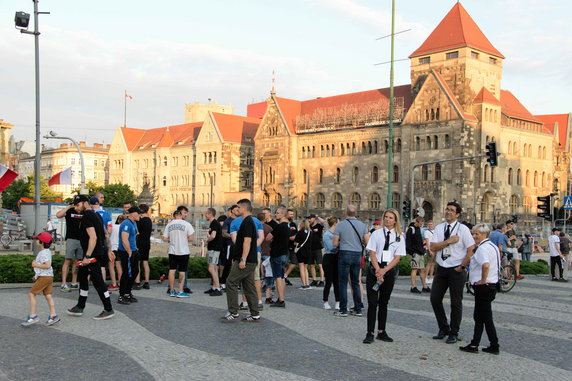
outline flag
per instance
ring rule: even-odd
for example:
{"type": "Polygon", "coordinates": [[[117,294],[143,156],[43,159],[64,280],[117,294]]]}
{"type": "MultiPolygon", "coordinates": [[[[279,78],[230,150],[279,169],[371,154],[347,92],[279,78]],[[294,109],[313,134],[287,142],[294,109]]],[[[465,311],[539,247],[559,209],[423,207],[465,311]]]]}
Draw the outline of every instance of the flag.
{"type": "Polygon", "coordinates": [[[7,167],[3,165],[0,165],[0,192],[4,191],[18,176],[18,174],[7,167]]]}
{"type": "Polygon", "coordinates": [[[130,99],[134,98],[125,92],[125,97],[130,99]]]}
{"type": "Polygon", "coordinates": [[[72,184],[72,180],[71,167],[70,167],[58,173],[51,177],[48,183],[49,186],[56,185],[66,184],[70,185],[72,184]]]}

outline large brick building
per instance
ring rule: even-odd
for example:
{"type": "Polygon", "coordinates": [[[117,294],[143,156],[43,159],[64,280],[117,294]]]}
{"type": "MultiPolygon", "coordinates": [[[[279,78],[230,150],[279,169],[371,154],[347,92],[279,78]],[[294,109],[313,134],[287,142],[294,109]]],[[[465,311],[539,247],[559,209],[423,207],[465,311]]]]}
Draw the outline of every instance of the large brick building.
{"type": "Polygon", "coordinates": [[[386,205],[388,170],[393,180],[393,207],[401,210],[401,203],[408,195],[411,170],[413,164],[435,160],[484,154],[488,141],[496,141],[502,155],[497,168],[491,168],[481,159],[427,165],[415,171],[415,194],[414,207],[422,206],[429,218],[440,219],[447,200],[458,200],[464,207],[467,220],[499,221],[516,213],[525,224],[536,224],[536,197],[555,191],[561,195],[566,194],[570,161],[571,114],[549,115],[532,115],[510,91],[501,89],[503,55],[491,43],[460,3],[456,3],[422,45],[410,55],[411,84],[395,87],[394,140],[389,142],[389,88],[301,101],[278,97],[273,91],[266,102],[249,105],[247,115],[263,119],[255,136],[254,173],[254,201],[257,206],[285,204],[303,213],[308,210],[322,214],[342,214],[344,206],[350,203],[358,205],[361,218],[377,219],[386,205]],[[388,145],[393,143],[394,157],[392,168],[387,168],[388,145]],[[418,197],[423,198],[421,206],[415,203],[418,197]]]}

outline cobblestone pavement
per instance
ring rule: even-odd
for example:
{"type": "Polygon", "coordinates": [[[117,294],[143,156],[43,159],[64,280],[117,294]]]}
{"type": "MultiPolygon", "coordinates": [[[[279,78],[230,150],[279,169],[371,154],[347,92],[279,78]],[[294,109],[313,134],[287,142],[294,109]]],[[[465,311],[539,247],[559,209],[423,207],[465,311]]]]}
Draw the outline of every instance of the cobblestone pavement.
{"type": "MultiPolygon", "coordinates": [[[[322,289],[300,290],[294,287],[287,287],[287,307],[283,309],[264,308],[261,323],[223,323],[218,320],[226,310],[226,297],[212,297],[202,294],[208,284],[193,282],[194,295],[187,299],[168,298],[165,285],[152,285],[151,290],[134,291],[140,303],[125,306],[116,304],[117,292],[112,295],[116,316],[110,320],[96,321],[90,318],[102,310],[96,292],[92,291],[83,317],[78,318],[65,315],[65,310],[75,304],[77,293],[65,294],[54,288],[56,307],[63,320],[52,327],[37,325],[22,329],[19,323],[27,314],[27,287],[0,290],[0,381],[41,379],[52,380],[174,380],[270,379],[281,380],[412,380],[434,379],[439,380],[473,379],[504,380],[572,380],[572,283],[550,282],[548,278],[531,276],[519,282],[510,293],[499,295],[492,305],[501,345],[501,355],[469,354],[457,350],[472,336],[473,297],[466,293],[459,345],[450,345],[431,339],[437,329],[427,294],[416,295],[409,292],[409,280],[402,276],[398,281],[391,299],[387,331],[395,339],[393,343],[376,342],[370,346],[361,343],[365,333],[366,317],[336,318],[322,308],[322,289]]],[[[37,300],[41,320],[47,319],[47,307],[41,295],[37,300]]],[[[484,334],[482,344],[489,344],[484,334]]]]}

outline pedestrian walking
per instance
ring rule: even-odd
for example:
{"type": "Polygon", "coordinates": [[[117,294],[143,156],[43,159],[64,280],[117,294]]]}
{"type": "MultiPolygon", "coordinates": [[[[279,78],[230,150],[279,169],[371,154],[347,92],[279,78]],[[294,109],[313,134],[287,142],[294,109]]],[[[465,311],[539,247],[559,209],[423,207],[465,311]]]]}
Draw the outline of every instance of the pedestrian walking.
{"type": "Polygon", "coordinates": [[[136,242],[136,238],[138,233],[137,222],[140,217],[141,211],[138,207],[134,206],[129,208],[126,215],[128,217],[120,224],[120,234],[118,248],[118,252],[122,268],[122,277],[121,275],[118,303],[126,305],[138,302],[138,299],[133,296],[132,291],[135,280],[139,272],[139,262],[140,258],[136,242]]]}
{"type": "MultiPolygon", "coordinates": [[[[300,269],[301,285],[300,289],[307,290],[311,288],[309,282],[308,269],[308,265],[310,262],[310,258],[312,254],[312,248],[313,234],[308,222],[305,220],[300,223],[294,242],[294,250],[296,254],[300,269]]],[[[317,283],[313,284],[317,286],[317,283]]]]}
{"type": "Polygon", "coordinates": [[[338,222],[337,217],[331,216],[327,218],[328,228],[324,234],[323,239],[324,251],[323,264],[325,280],[325,285],[323,291],[323,305],[324,309],[329,310],[332,308],[328,301],[331,287],[333,286],[335,302],[335,310],[339,310],[339,294],[338,259],[339,257],[338,248],[333,245],[334,232],[338,222]]]}
{"type": "Polygon", "coordinates": [[[220,257],[220,253],[222,250],[223,241],[222,234],[222,227],[219,222],[215,219],[216,215],[216,210],[213,208],[208,208],[205,212],[205,217],[209,223],[209,229],[207,235],[207,252],[208,270],[211,275],[212,285],[205,293],[211,296],[221,296],[222,293],[219,282],[218,269],[218,265],[220,257]]]}
{"type": "Polygon", "coordinates": [[[553,234],[548,238],[550,257],[551,269],[551,273],[552,281],[565,281],[563,277],[563,272],[562,259],[564,259],[564,256],[561,251],[560,246],[560,238],[559,234],[560,232],[559,228],[555,228],[551,229],[553,234]],[[558,267],[558,274],[556,272],[556,267],[558,267]],[[560,274],[560,278],[556,276],[560,274]]]}
{"type": "Polygon", "coordinates": [[[195,240],[195,231],[192,225],[183,219],[183,212],[177,209],[173,214],[174,219],[169,222],[165,228],[162,239],[169,244],[168,252],[169,256],[169,272],[168,276],[169,284],[169,297],[185,298],[190,297],[190,292],[185,291],[185,282],[190,254],[189,243],[195,240]],[[178,272],[178,293],[174,285],[176,272],[178,272]]]}
{"type": "Polygon", "coordinates": [[[314,214],[310,214],[307,218],[312,233],[311,252],[307,263],[312,279],[310,286],[315,287],[324,287],[323,252],[322,254],[323,246],[323,231],[325,220],[318,215],[314,214]],[[316,272],[315,265],[318,265],[320,278],[316,280],[316,272]]]}
{"type": "Polygon", "coordinates": [[[65,218],[66,226],[66,233],[65,237],[66,243],[66,249],[64,262],[62,266],[62,280],[60,288],[60,291],[65,292],[70,292],[74,289],[79,289],[79,284],[77,280],[77,261],[81,261],[83,257],[83,251],[80,240],[80,225],[83,215],[78,210],[77,204],[80,199],[78,195],[73,199],[72,203],[65,208],[60,210],[56,214],[57,218],[65,218]],[[67,280],[70,264],[72,267],[71,285],[68,287],[67,280]]]}
{"type": "Polygon", "coordinates": [[[140,269],[135,281],[134,288],[137,290],[142,289],[150,289],[150,273],[149,260],[151,244],[151,238],[153,227],[151,219],[149,216],[149,205],[145,204],[141,204],[139,207],[141,214],[139,219],[136,223],[138,232],[136,243],[140,259],[140,269]],[[141,283],[141,273],[144,273],[144,281],[141,283]]]}
{"type": "Polygon", "coordinates": [[[423,238],[421,232],[421,228],[423,225],[424,221],[423,217],[416,217],[414,221],[408,226],[406,234],[406,251],[411,257],[410,265],[411,267],[411,287],[410,292],[419,294],[422,292],[430,293],[430,289],[427,285],[426,281],[425,262],[425,249],[423,243],[423,238]],[[419,274],[422,285],[422,290],[420,291],[416,286],[417,271],[419,274]]]}
{"type": "Polygon", "coordinates": [[[278,295],[276,302],[271,305],[271,307],[285,307],[285,275],[284,270],[287,264],[289,253],[289,246],[291,230],[287,216],[287,210],[283,207],[278,207],[275,212],[275,217],[278,223],[272,232],[268,235],[266,239],[271,242],[270,261],[272,271],[276,286],[276,290],[278,295]]]}

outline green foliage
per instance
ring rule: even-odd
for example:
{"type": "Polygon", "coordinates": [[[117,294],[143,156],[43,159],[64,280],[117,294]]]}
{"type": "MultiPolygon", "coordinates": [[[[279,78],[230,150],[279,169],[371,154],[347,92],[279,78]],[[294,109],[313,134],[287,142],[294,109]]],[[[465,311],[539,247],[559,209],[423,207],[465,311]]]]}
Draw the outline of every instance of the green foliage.
{"type": "MultiPolygon", "coordinates": [[[[30,263],[35,259],[34,255],[11,254],[0,256],[0,283],[29,283],[33,282],[34,271],[30,263]]],[[[54,271],[54,279],[61,280],[61,270],[65,256],[59,255],[53,255],[52,260],[52,267],[54,271]]]]}
{"type": "Polygon", "coordinates": [[[101,191],[105,197],[105,201],[104,205],[108,207],[123,207],[123,202],[128,201],[135,202],[136,198],[134,193],[127,184],[110,184],[94,189],[94,191],[101,191]]]}
{"type": "MultiPolygon", "coordinates": [[[[54,201],[57,197],[62,197],[62,193],[57,193],[51,190],[46,180],[40,175],[40,199],[47,201],[54,201]]],[[[29,189],[29,193],[26,197],[34,198],[35,190],[34,178],[33,174],[28,176],[29,189]]]]}
{"type": "Polygon", "coordinates": [[[399,273],[402,277],[404,275],[406,276],[411,274],[411,268],[410,264],[411,258],[410,254],[405,256],[402,256],[399,263],[398,264],[399,273]]]}
{"type": "MultiPolygon", "coordinates": [[[[188,275],[190,279],[206,278],[210,278],[210,275],[208,271],[208,265],[206,257],[190,257],[189,262],[188,275]]],[[[153,257],[149,259],[150,273],[150,279],[159,279],[161,275],[168,276],[169,269],[168,258],[164,257],[153,257]]]]}
{"type": "Polygon", "coordinates": [[[546,261],[544,260],[540,259],[536,262],[521,261],[521,263],[520,270],[521,274],[548,274],[549,272],[549,267],[546,261]]]}
{"type": "Polygon", "coordinates": [[[20,197],[29,195],[29,182],[21,179],[13,181],[1,194],[2,200],[2,208],[9,209],[15,211],[17,210],[17,203],[20,197]]]}

